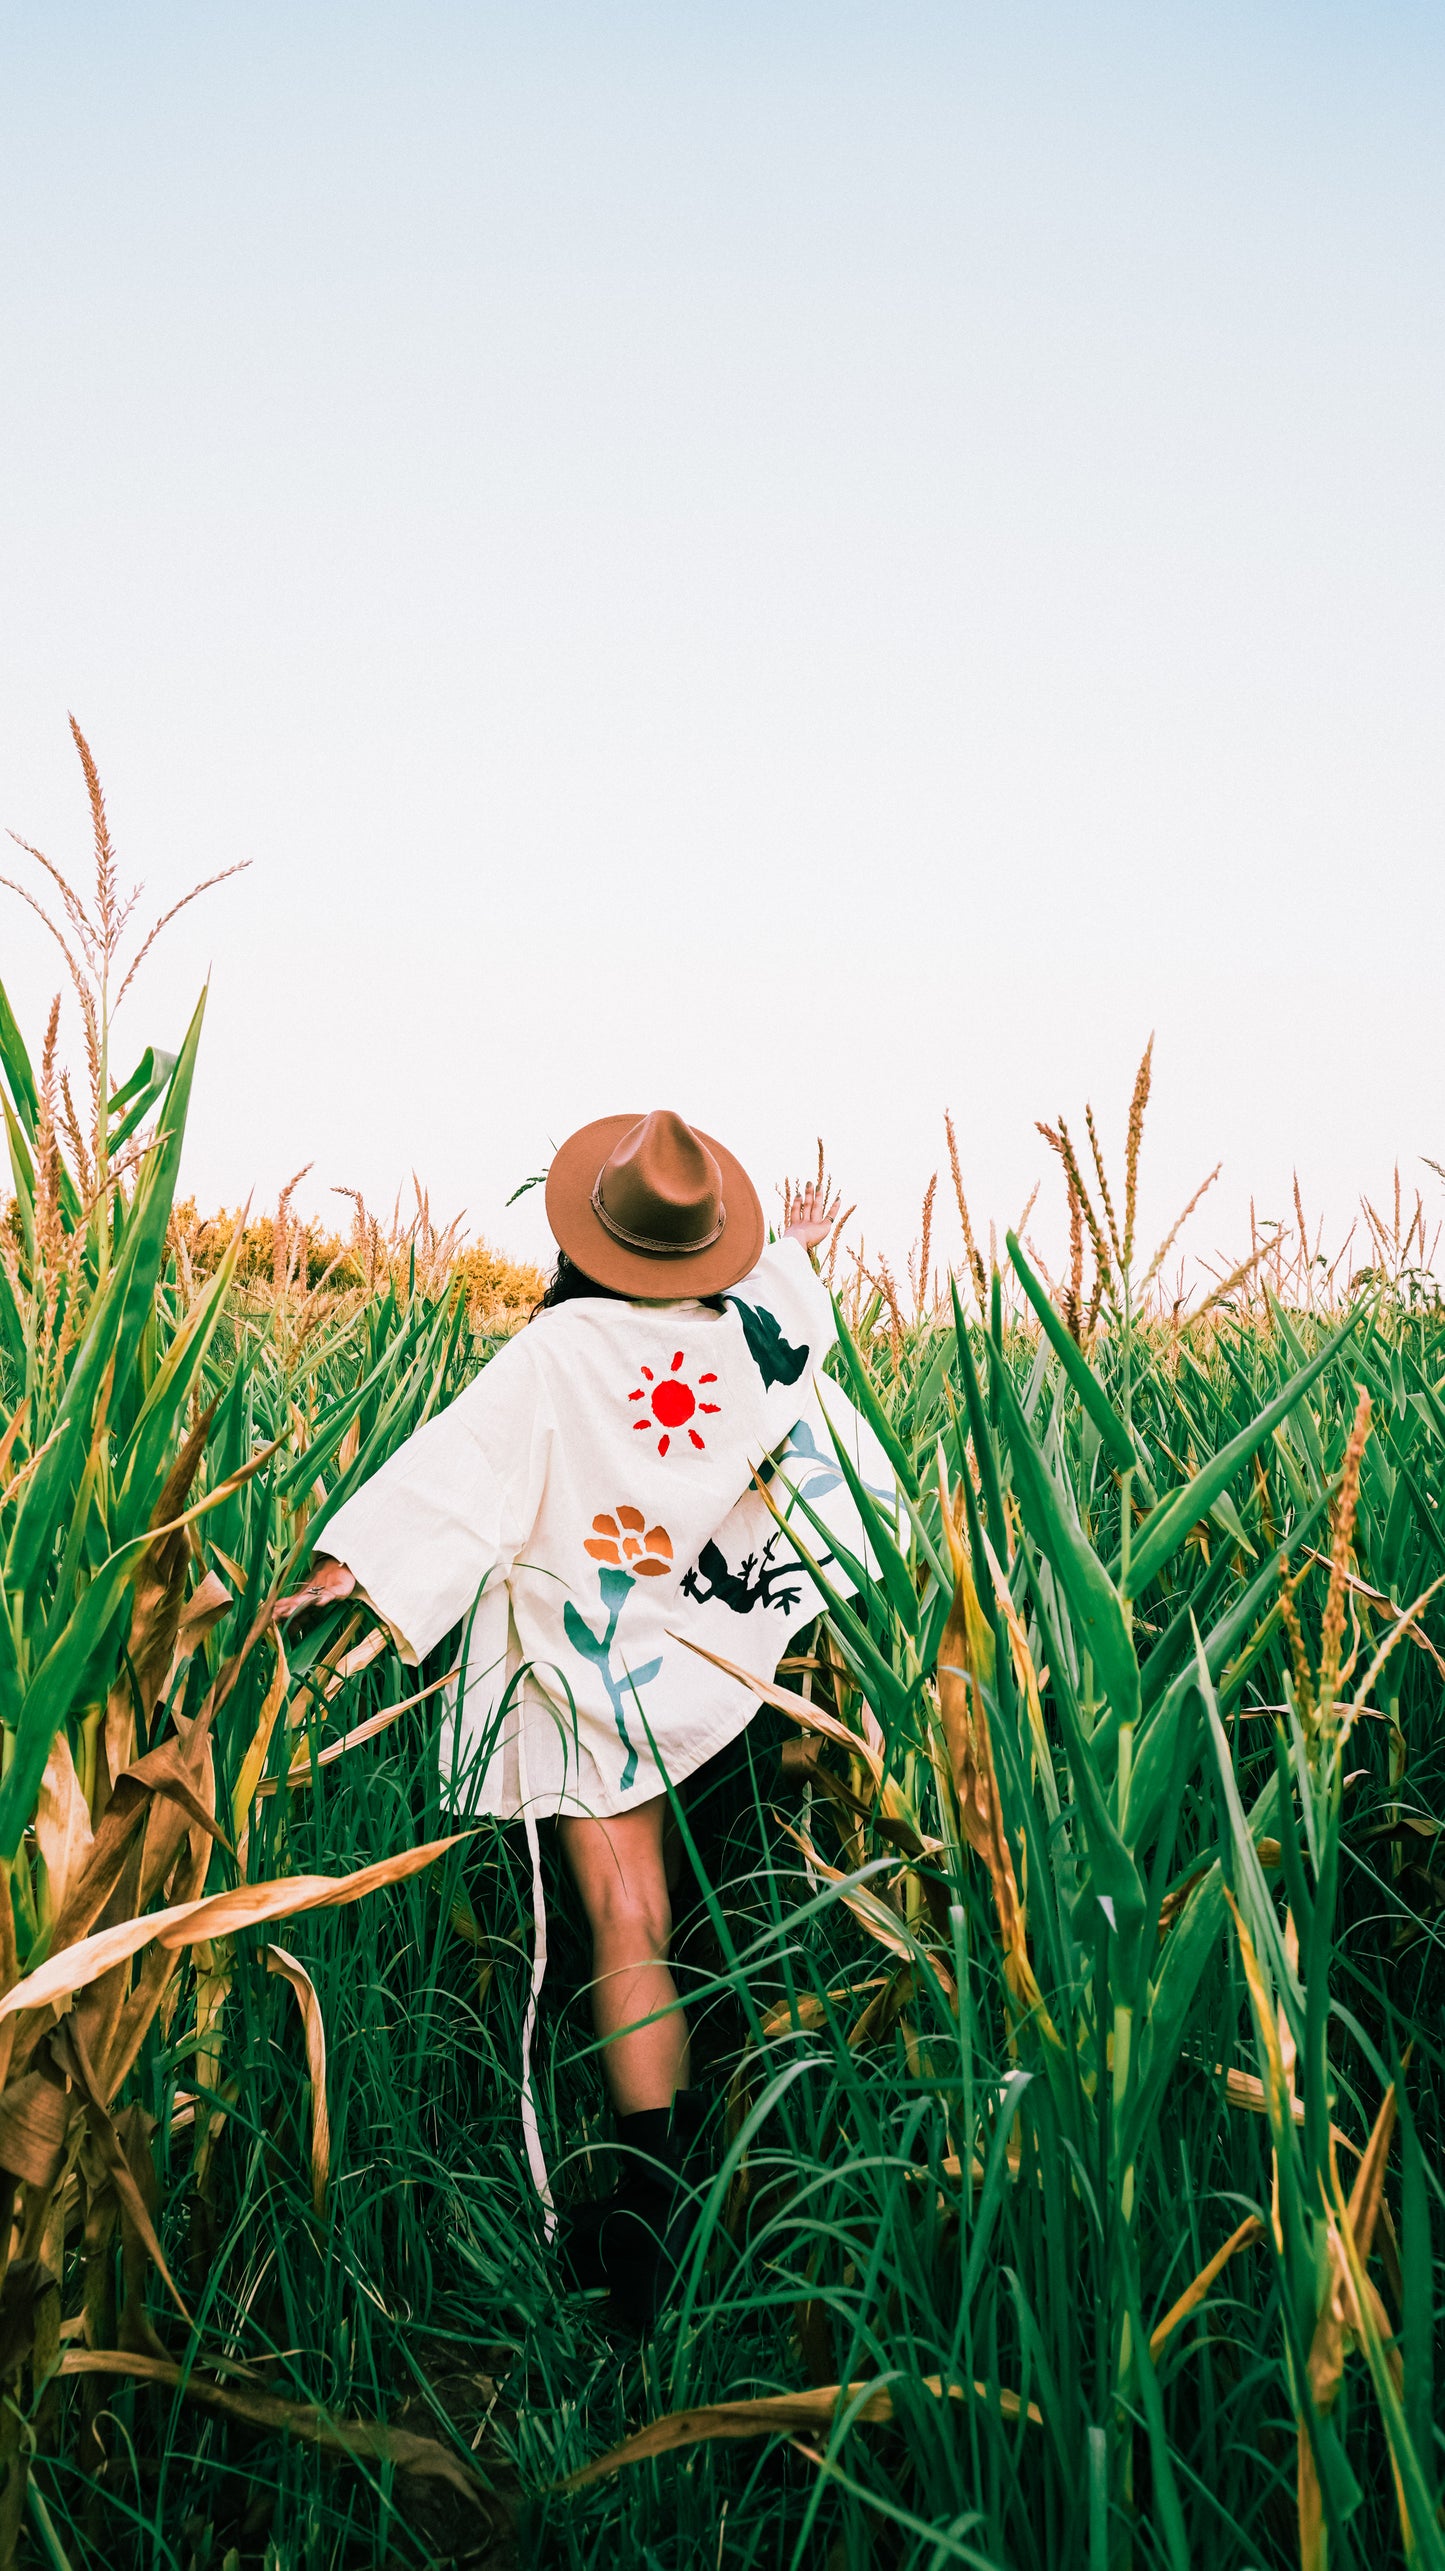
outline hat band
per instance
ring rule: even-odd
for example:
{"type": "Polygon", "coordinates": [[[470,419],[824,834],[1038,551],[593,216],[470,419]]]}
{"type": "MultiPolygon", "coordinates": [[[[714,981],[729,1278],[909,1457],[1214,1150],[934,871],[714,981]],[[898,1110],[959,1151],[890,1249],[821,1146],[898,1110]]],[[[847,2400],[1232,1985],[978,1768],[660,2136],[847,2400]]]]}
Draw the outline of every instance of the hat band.
{"type": "Polygon", "coordinates": [[[713,1246],[722,1235],[726,1222],[726,1207],[720,1205],[717,1219],[711,1230],[698,1239],[681,1242],[668,1241],[631,1231],[616,1221],[605,1206],[601,1192],[605,1166],[598,1178],[590,1199],[592,1210],[609,1235],[621,1245],[656,1257],[681,1257],[695,1255],[713,1246]]]}

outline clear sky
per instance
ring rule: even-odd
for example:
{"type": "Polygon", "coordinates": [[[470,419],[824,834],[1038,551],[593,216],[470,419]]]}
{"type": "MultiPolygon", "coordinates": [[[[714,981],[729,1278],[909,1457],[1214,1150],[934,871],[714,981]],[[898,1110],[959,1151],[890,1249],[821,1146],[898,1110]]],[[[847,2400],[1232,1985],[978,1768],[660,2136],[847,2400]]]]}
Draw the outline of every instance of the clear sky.
{"type": "MultiPolygon", "coordinates": [[[[1357,1192],[1445,1153],[1441,1065],[1445,364],[1445,18],[1438,6],[886,0],[635,0],[283,0],[8,0],[0,31],[0,821],[79,859],[86,815],[64,721],[73,706],[99,757],[123,859],[159,899],[244,856],[254,869],[186,914],[127,1009],[133,1046],[175,1040],[208,966],[214,979],[188,1178],[203,1201],[270,1195],[306,1159],[312,1206],[337,1182],[386,1197],[414,1166],[442,1205],[521,1249],[541,1246],[537,1198],[502,1204],[570,1127],[611,1109],[667,1102],[728,1139],[767,1185],[823,1135],[870,1232],[903,1250],[952,1105],[977,1211],[1010,1220],[1047,1162],[1032,1121],[1092,1098],[1117,1133],[1143,1038],[1159,1032],[1146,1202],[1159,1230],[1217,1157],[1227,1169],[1199,1246],[1237,1242],[1248,1202],[1283,1215],[1292,1173],[1342,1230],[1357,1192]]],[[[58,978],[40,928],[12,904],[0,912],[0,972],[33,1027],[58,978]]]]}

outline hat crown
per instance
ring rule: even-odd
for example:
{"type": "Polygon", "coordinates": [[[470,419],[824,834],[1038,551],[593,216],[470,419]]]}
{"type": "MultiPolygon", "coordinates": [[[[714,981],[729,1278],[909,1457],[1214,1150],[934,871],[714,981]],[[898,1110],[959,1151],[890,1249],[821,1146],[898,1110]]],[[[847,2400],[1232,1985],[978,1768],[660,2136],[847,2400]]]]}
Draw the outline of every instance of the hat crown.
{"type": "Polygon", "coordinates": [[[592,1198],[593,1210],[616,1241],[661,1257],[699,1251],[717,1242],[726,1222],[721,1170],[712,1152],[679,1115],[669,1110],[653,1110],[623,1135],[599,1173],[592,1198]]]}

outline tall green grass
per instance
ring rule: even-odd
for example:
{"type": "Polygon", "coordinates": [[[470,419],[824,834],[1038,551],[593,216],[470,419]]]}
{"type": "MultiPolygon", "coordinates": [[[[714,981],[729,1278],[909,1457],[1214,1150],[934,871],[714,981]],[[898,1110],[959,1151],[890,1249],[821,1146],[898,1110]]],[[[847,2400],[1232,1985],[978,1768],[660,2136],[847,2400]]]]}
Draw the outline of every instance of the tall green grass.
{"type": "MultiPolygon", "coordinates": [[[[518,2044],[530,1962],[530,1881],[515,1831],[489,1821],[410,1879],[289,1923],[282,1942],[315,1991],[310,2022],[260,1927],[185,1949],[108,2109],[190,2319],[165,2291],[121,2184],[72,2118],[67,2161],[17,2187],[0,2311],[0,2551],[51,2564],[351,2566],[459,2561],[702,2565],[1337,2566],[1440,2562],[1442,1673],[1445,1669],[1445,1318],[1417,1281],[1327,1314],[1257,1300],[1192,1323],[1140,1316],[1131,1260],[1102,1232],[1095,1292],[1046,1293],[1024,1252],[910,1324],[878,1297],[854,1308],[835,1363],[893,1453],[906,1505],[895,1525],[858,1493],[873,1544],[735,1752],[682,1789],[678,1960],[711,2113],[693,2242],[645,2341],[565,2287],[519,2155],[518,2044]]],[[[138,1758],[209,1722],[218,1839],[188,1839],[200,1890],[351,1872],[449,1835],[455,1801],[437,1761],[439,1656],[418,1678],[337,1609],[278,1652],[268,1614],[343,1495],[463,1382],[479,1356],[457,1297],[409,1275],[333,1305],[298,1286],[238,1299],[223,1268],[191,1298],[168,1231],[194,1047],[101,1094],[111,1143],[139,1100],[160,1136],[97,1206],[58,1146],[53,1079],[0,1008],[15,1198],[0,1317],[7,1418],[0,1854],[9,1866],[12,1982],[56,1951],[58,1843],[36,1792],[61,1743],[96,1823],[127,1721],[138,1758]],[[185,1445],[191,1530],[166,1572],[175,1622],[205,1584],[213,1618],[187,1657],[141,1653],[139,1563],[157,1564],[185,1445]]],[[[571,1893],[547,1850],[554,1943],[536,2062],[549,2155],[564,2199],[606,2185],[609,2125],[571,1893]]],[[[160,1899],[161,1877],[119,1887],[109,1917],[160,1899]]]]}
{"type": "MultiPolygon", "coordinates": [[[[407,2425],[473,2450],[491,2500],[476,2507],[407,2475],[335,2462],[134,2386],[109,2393],[115,2429],[98,2492],[70,2452],[36,2474],[70,2558],[279,2561],[478,2559],[505,2525],[522,2561],[705,2563],[1287,2564],[1300,2559],[1300,2425],[1319,2497],[1315,2561],[1438,2561],[1439,1926],[1440,1622],[1431,1599],[1380,1669],[1363,1713],[1344,1721],[1372,1655],[1440,1571],[1441,1326],[1385,1303],[1348,1317],[1103,1334],[1082,1363],[1018,1328],[864,1332],[845,1369],[888,1427],[917,1494],[905,1543],[854,1606],[840,1598],[813,1692],[861,1742],[785,1772],[767,1714],[709,1795],[679,1798],[698,1863],[679,1951],[712,2108],[713,2164],[689,2261],[646,2344],[619,2339],[596,2306],[565,2293],[518,2158],[517,2058],[530,1938],[525,1860],[498,1825],[403,1889],[294,1930],[330,2033],[331,2191],[319,2224],[307,2188],[310,2102],[289,1994],[239,1951],[224,2048],[228,2114],[198,2185],[189,2134],[171,2141],[161,2176],[177,2258],[192,2257],[200,2354],[234,2348],[286,2397],[407,2425]],[[1392,2085],[1399,2112],[1363,2273],[1380,2300],[1327,2408],[1306,2389],[1356,2165],[1392,2085]],[[559,2488],[651,2420],[813,2386],[857,2386],[790,2435],[702,2442],[559,2488]],[[987,1741],[1022,1918],[1010,1960],[975,1784],[972,1846],[960,1724],[987,1741]],[[1354,1667],[1322,1717],[1321,1666],[1337,1537],[1354,1667]],[[1248,2216],[1261,2225],[1152,2357],[1151,2334],[1248,2216]],[[1372,1397],[1347,1548],[1337,1495],[1362,1385],[1372,1397]],[[1235,1464],[1161,1519],[1187,1465],[1235,1464]],[[1279,2105],[1281,2019],[1304,2123],[1279,2105]],[[862,1754],[867,1705],[882,1731],[882,1792],[862,1754]],[[940,1438],[961,1581],[939,1497],[940,1438]],[[1267,1984],[1267,2015],[1251,2010],[1248,1962],[1267,1984]],[[1300,1579],[1282,1616],[1281,1550],[1300,1579]]],[[[255,1326],[213,1356],[222,1468],[288,1426],[293,1456],[222,1504],[215,1542],[249,1573],[235,1631],[309,1534],[303,1517],[356,1421],[355,1471],[406,1431],[456,1363],[447,1310],[383,1302],[313,1337],[289,1376],[255,1326]]],[[[430,1706],[258,1807],[256,1870],[347,1869],[444,1829],[430,1706]]],[[[568,1890],[553,1868],[548,1895],[561,1931],[543,2008],[542,2109],[563,2194],[605,2183],[606,2116],[568,1890]]],[[[383,1658],[343,1684],[290,1741],[333,1739],[416,1684],[383,1658]]],[[[185,2001],[139,2065],[139,2091],[164,2134],[195,2040],[185,2001]]],[[[248,1740],[269,1673],[264,1659],[237,1681],[221,1748],[248,1740]]],[[[348,1638],[335,1617],[295,1655],[294,1682],[348,1638]]]]}

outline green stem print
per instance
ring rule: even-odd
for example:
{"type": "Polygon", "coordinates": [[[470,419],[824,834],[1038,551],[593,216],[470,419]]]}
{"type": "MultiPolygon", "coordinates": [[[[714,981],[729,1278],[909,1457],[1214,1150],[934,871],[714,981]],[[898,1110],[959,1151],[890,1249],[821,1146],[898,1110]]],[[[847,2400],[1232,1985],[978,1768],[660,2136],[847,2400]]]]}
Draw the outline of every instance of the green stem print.
{"type": "Polygon", "coordinates": [[[624,1714],[625,1694],[636,1697],[639,1690],[657,1676],[662,1664],[660,1656],[631,1672],[624,1667],[619,1676],[611,1666],[612,1647],[622,1608],[636,1583],[630,1571],[608,1565],[599,1571],[600,1594],[609,1618],[600,1637],[594,1633],[569,1599],[563,1609],[564,1630],[573,1648],[595,1664],[611,1704],[618,1732],[626,1754],[620,1782],[621,1792],[629,1792],[637,1772],[638,1754],[629,1737],[624,1714]]]}

